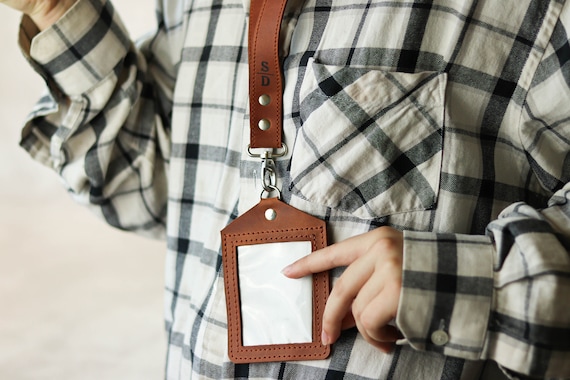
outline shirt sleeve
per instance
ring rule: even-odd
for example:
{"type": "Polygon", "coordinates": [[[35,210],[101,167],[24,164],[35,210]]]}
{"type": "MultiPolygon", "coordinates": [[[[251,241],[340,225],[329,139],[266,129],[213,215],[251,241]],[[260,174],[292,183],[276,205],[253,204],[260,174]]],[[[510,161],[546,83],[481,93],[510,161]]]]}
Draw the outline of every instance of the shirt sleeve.
{"type": "Polygon", "coordinates": [[[476,236],[414,232],[405,232],[403,285],[397,323],[409,344],[419,350],[427,350],[472,360],[494,359],[511,377],[570,378],[570,308],[568,304],[570,288],[570,46],[567,31],[570,26],[570,8],[566,6],[555,29],[549,45],[538,68],[524,104],[520,135],[531,168],[543,188],[553,194],[544,209],[537,209],[523,203],[514,204],[503,210],[498,219],[487,225],[487,236],[476,236]],[[427,315],[424,321],[417,315],[427,315]]]}
{"type": "Polygon", "coordinates": [[[19,41],[22,51],[34,68],[46,80],[48,91],[37,103],[23,129],[21,144],[33,158],[56,171],[61,177],[67,189],[77,201],[86,205],[112,226],[162,239],[165,232],[168,157],[170,153],[169,133],[174,69],[170,54],[156,54],[168,44],[160,28],[155,36],[135,46],[110,2],[103,0],[79,0],[55,25],[40,33],[29,18],[23,17],[20,29],[19,41]]]}

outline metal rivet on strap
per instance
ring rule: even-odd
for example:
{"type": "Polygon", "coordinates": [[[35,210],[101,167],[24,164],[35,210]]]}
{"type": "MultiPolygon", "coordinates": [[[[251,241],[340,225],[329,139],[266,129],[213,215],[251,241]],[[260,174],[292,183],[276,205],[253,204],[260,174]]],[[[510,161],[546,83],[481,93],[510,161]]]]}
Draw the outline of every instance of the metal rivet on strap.
{"type": "Polygon", "coordinates": [[[271,125],[268,119],[263,119],[259,121],[258,124],[259,129],[265,131],[269,129],[271,125]]]}
{"type": "Polygon", "coordinates": [[[265,218],[270,221],[275,220],[277,215],[276,211],[273,209],[270,208],[265,211],[265,218]]]}
{"type": "Polygon", "coordinates": [[[271,100],[270,96],[266,94],[262,94],[258,99],[259,104],[263,106],[266,106],[270,104],[271,100]]]}

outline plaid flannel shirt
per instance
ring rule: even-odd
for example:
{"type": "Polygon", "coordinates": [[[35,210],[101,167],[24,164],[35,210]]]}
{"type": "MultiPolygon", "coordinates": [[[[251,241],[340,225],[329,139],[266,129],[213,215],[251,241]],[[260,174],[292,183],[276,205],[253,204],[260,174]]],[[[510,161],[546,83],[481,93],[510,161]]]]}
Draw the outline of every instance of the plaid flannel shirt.
{"type": "Polygon", "coordinates": [[[327,221],[331,243],[387,224],[405,231],[403,287],[396,323],[406,339],[391,354],[383,354],[366,343],[354,329],[344,332],[327,361],[233,365],[227,358],[225,303],[220,258],[220,230],[260,199],[259,162],[247,155],[248,136],[247,0],[159,0],[157,33],[136,45],[132,43],[109,1],[80,0],[56,25],[39,34],[29,19],[23,18],[19,44],[49,85],[50,93],[39,101],[23,131],[22,145],[35,158],[57,171],[72,195],[114,226],[167,240],[165,319],[169,339],[166,378],[415,379],[454,379],[497,378],[495,362],[510,376],[570,377],[570,218],[570,48],[567,30],[570,26],[570,4],[562,0],[468,0],[463,1],[289,0],[282,26],[284,84],[284,139],[291,152],[276,163],[285,202],[327,221]]]}

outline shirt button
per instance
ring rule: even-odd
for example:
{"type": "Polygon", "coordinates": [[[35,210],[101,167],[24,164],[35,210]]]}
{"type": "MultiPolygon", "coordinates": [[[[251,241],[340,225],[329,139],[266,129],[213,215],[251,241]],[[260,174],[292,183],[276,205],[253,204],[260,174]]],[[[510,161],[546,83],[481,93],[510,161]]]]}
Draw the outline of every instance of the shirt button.
{"type": "Polygon", "coordinates": [[[442,346],[448,343],[449,341],[449,337],[447,333],[445,331],[441,330],[435,330],[431,335],[431,339],[432,343],[438,346],[442,346]]]}

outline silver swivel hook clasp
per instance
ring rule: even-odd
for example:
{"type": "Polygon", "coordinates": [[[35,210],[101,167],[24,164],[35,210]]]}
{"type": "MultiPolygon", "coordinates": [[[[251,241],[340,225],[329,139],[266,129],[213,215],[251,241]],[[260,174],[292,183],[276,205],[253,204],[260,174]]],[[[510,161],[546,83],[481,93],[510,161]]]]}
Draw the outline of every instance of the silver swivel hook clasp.
{"type": "Polygon", "coordinates": [[[250,147],[248,147],[248,155],[251,157],[261,158],[261,176],[262,192],[259,198],[269,198],[273,194],[277,194],[276,198],[281,199],[281,192],[277,186],[277,172],[274,158],[284,156],[288,153],[288,149],[286,145],[282,143],[282,148],[275,153],[271,150],[265,149],[262,153],[258,154],[252,152],[250,147]]]}

